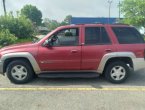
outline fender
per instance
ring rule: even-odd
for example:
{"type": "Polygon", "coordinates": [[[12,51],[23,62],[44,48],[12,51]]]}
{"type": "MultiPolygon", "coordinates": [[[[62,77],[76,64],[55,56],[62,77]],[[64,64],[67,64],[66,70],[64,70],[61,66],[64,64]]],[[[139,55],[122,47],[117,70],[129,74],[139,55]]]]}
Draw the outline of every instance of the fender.
{"type": "Polygon", "coordinates": [[[111,52],[113,53],[108,53],[103,56],[103,58],[102,58],[97,70],[98,73],[103,73],[103,71],[108,60],[112,58],[116,58],[119,57],[117,58],[122,57],[128,57],[132,59],[132,60],[136,58],[135,54],[132,52],[111,52]]]}
{"type": "Polygon", "coordinates": [[[41,72],[40,68],[37,62],[33,56],[31,56],[33,55],[27,52],[18,52],[16,53],[10,53],[6,54],[1,57],[1,61],[3,62],[7,59],[12,58],[16,58],[20,57],[28,59],[32,66],[35,73],[38,74],[41,72]]]}

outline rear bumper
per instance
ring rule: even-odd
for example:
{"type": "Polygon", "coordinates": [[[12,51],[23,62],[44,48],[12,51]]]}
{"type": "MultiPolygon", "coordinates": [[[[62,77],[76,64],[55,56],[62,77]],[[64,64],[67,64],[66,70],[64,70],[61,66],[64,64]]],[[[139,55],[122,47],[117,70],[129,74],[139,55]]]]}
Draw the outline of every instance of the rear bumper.
{"type": "Polygon", "coordinates": [[[4,61],[0,60],[0,74],[4,74],[3,71],[3,62],[4,61]]]}
{"type": "Polygon", "coordinates": [[[145,59],[143,58],[134,58],[133,61],[134,71],[141,70],[141,69],[145,69],[145,59]]]}

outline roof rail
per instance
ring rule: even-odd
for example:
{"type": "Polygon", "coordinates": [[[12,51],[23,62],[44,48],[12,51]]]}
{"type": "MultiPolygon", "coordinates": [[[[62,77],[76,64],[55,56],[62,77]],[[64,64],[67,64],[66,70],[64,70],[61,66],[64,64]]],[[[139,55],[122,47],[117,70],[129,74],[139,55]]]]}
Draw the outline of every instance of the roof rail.
{"type": "Polygon", "coordinates": [[[129,27],[129,24],[119,23],[113,23],[113,25],[128,25],[129,27]]]}
{"type": "Polygon", "coordinates": [[[106,23],[96,22],[92,24],[100,24],[104,25],[106,23]]]}
{"type": "Polygon", "coordinates": [[[95,23],[83,23],[71,24],[69,25],[80,25],[93,24],[103,24],[105,23],[97,22],[95,23]]]}

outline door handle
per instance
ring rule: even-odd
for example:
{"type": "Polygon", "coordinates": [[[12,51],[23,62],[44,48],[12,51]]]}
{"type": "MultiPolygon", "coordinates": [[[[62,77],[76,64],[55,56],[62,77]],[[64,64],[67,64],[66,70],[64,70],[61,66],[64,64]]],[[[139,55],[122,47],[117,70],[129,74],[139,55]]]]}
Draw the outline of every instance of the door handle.
{"type": "Polygon", "coordinates": [[[71,53],[77,53],[79,51],[75,50],[71,50],[71,53]]]}
{"type": "Polygon", "coordinates": [[[112,50],[111,49],[107,49],[104,51],[108,52],[112,52],[112,50]]]}

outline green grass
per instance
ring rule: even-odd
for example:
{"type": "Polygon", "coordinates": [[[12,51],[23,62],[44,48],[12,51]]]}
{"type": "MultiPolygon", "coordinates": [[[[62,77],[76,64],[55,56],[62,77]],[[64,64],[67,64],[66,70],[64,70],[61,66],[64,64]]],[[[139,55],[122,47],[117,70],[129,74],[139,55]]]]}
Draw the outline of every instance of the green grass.
{"type": "Polygon", "coordinates": [[[28,42],[32,42],[33,38],[25,38],[23,39],[17,39],[16,43],[23,43],[28,42]]]}

